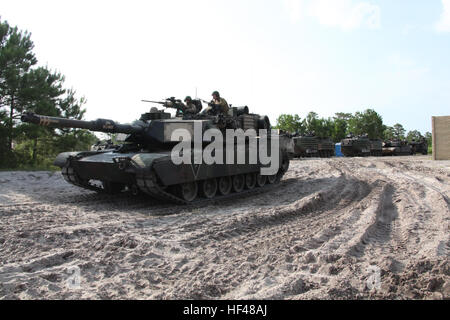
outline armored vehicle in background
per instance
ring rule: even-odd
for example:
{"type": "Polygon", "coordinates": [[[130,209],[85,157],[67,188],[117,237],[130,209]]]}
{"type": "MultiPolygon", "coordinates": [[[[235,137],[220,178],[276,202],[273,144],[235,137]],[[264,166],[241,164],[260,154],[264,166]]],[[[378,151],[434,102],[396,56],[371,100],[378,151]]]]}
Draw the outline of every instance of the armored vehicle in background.
{"type": "Polygon", "coordinates": [[[379,139],[370,139],[370,152],[371,156],[382,156],[382,153],[383,141],[379,139]]]}
{"type": "Polygon", "coordinates": [[[427,155],[428,153],[428,144],[426,139],[424,138],[423,137],[420,141],[416,141],[414,140],[408,144],[411,146],[412,150],[412,154],[420,153],[424,155],[427,155]]]}
{"type": "Polygon", "coordinates": [[[319,155],[319,141],[318,137],[317,137],[313,135],[306,135],[304,136],[295,136],[291,139],[293,139],[294,147],[294,153],[295,157],[299,158],[302,157],[318,157],[319,155]]]}
{"type": "Polygon", "coordinates": [[[371,142],[367,135],[358,136],[348,135],[345,139],[341,140],[341,150],[345,157],[349,157],[360,156],[364,157],[370,155],[371,146],[371,142]]]}
{"type": "MultiPolygon", "coordinates": [[[[268,150],[279,136],[270,134],[271,125],[268,117],[249,113],[248,107],[231,107],[229,114],[206,115],[200,114],[172,118],[170,113],[154,108],[148,113],[141,114],[140,119],[130,124],[120,124],[111,120],[99,119],[92,121],[85,121],[38,115],[31,113],[22,114],[21,121],[30,123],[58,128],[77,128],[100,132],[125,134],[126,138],[122,145],[107,149],[88,151],[66,152],[59,154],[53,163],[61,168],[64,179],[75,186],[100,192],[116,193],[128,190],[134,194],[145,193],[155,198],[180,204],[194,201],[199,196],[207,199],[241,192],[245,189],[250,189],[276,183],[280,180],[289,167],[289,156],[284,147],[280,147],[277,153],[279,164],[272,175],[262,175],[261,169],[269,166],[266,161],[261,161],[259,152],[256,161],[249,161],[250,149],[255,146],[254,141],[268,140],[268,150]],[[208,164],[202,156],[212,139],[207,139],[202,134],[209,129],[216,129],[222,132],[228,129],[256,129],[266,129],[270,132],[266,140],[259,136],[246,138],[242,144],[234,138],[230,154],[226,154],[230,149],[223,146],[223,150],[216,150],[217,157],[223,151],[223,164],[216,162],[208,164]],[[176,164],[172,161],[171,153],[179,141],[173,141],[172,136],[178,128],[191,134],[187,144],[192,149],[181,149],[180,155],[193,161],[176,164]],[[245,154],[245,163],[240,163],[235,160],[239,155],[245,154]],[[228,156],[235,158],[233,164],[227,164],[228,156]],[[196,136],[199,132],[200,136],[199,146],[196,136]]],[[[168,98],[166,107],[177,107],[168,98]]]]}
{"type": "Polygon", "coordinates": [[[317,157],[326,158],[334,156],[334,152],[335,146],[333,142],[330,138],[323,138],[313,135],[315,134],[299,135],[297,134],[292,137],[294,148],[294,157],[300,158],[303,157],[317,157]]]}
{"type": "Polygon", "coordinates": [[[318,152],[320,157],[322,158],[326,158],[333,157],[335,153],[335,145],[333,141],[329,138],[319,138],[318,145],[318,152]]]}
{"type": "Polygon", "coordinates": [[[279,137],[279,144],[281,149],[285,151],[288,155],[290,160],[291,159],[295,157],[294,145],[294,142],[291,134],[280,129],[277,129],[276,131],[279,137]]]}
{"type": "Polygon", "coordinates": [[[411,155],[412,153],[412,147],[406,142],[408,141],[394,140],[388,140],[390,141],[385,141],[383,144],[383,156],[392,156],[407,155],[411,155]]]}

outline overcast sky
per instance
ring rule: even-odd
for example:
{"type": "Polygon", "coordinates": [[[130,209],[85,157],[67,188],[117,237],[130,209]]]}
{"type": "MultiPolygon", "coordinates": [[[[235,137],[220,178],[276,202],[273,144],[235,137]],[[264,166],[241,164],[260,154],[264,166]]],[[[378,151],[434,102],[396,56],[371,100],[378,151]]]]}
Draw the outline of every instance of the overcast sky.
{"type": "Polygon", "coordinates": [[[311,110],[323,117],[333,116],[335,112],[352,112],[372,107],[383,116],[385,124],[390,125],[400,122],[408,130],[431,131],[431,115],[450,115],[450,0],[306,0],[268,1],[264,0],[132,1],[43,1],[2,0],[0,18],[31,32],[39,64],[61,72],[66,76],[66,84],[88,99],[86,119],[109,118],[122,122],[132,121],[151,108],[140,99],[160,99],[171,96],[183,98],[188,94],[210,100],[212,91],[218,90],[229,103],[235,105],[248,105],[252,112],[269,115],[273,124],[280,113],[298,113],[302,118],[311,110]]]}

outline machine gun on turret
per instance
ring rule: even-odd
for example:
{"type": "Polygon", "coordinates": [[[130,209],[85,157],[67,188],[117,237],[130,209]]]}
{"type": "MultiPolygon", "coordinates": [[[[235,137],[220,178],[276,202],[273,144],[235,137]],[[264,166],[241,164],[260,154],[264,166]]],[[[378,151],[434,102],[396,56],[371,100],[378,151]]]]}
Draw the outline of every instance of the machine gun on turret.
{"type": "Polygon", "coordinates": [[[176,109],[176,116],[180,116],[186,113],[186,105],[179,99],[174,98],[176,97],[169,97],[171,98],[166,98],[165,101],[161,101],[143,100],[140,101],[144,102],[153,103],[162,105],[166,108],[169,108],[176,109]]]}

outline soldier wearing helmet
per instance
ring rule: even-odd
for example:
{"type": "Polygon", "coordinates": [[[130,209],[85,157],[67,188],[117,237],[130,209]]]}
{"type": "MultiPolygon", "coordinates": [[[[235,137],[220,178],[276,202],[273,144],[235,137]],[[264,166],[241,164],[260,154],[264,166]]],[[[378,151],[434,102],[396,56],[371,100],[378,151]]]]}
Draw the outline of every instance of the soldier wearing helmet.
{"type": "Polygon", "coordinates": [[[186,105],[185,109],[185,113],[190,114],[195,114],[198,112],[198,108],[197,106],[190,96],[186,96],[185,100],[184,101],[186,105]]]}
{"type": "Polygon", "coordinates": [[[219,114],[221,113],[226,115],[228,112],[229,108],[228,104],[225,99],[223,99],[220,95],[218,91],[214,91],[212,94],[213,99],[211,101],[208,105],[209,106],[205,111],[206,113],[219,114]]]}

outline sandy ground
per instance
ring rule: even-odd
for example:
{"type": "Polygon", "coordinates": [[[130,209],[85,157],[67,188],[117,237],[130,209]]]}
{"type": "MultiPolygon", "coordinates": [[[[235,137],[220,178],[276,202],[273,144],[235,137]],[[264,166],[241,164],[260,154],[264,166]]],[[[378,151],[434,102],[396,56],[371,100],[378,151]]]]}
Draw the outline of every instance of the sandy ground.
{"type": "Polygon", "coordinates": [[[408,157],[294,160],[280,185],[272,190],[236,199],[193,206],[177,206],[141,197],[100,195],[66,184],[59,173],[41,172],[0,172],[0,299],[287,299],[448,299],[450,295],[449,245],[450,189],[450,161],[432,162],[428,156],[408,157]]]}

